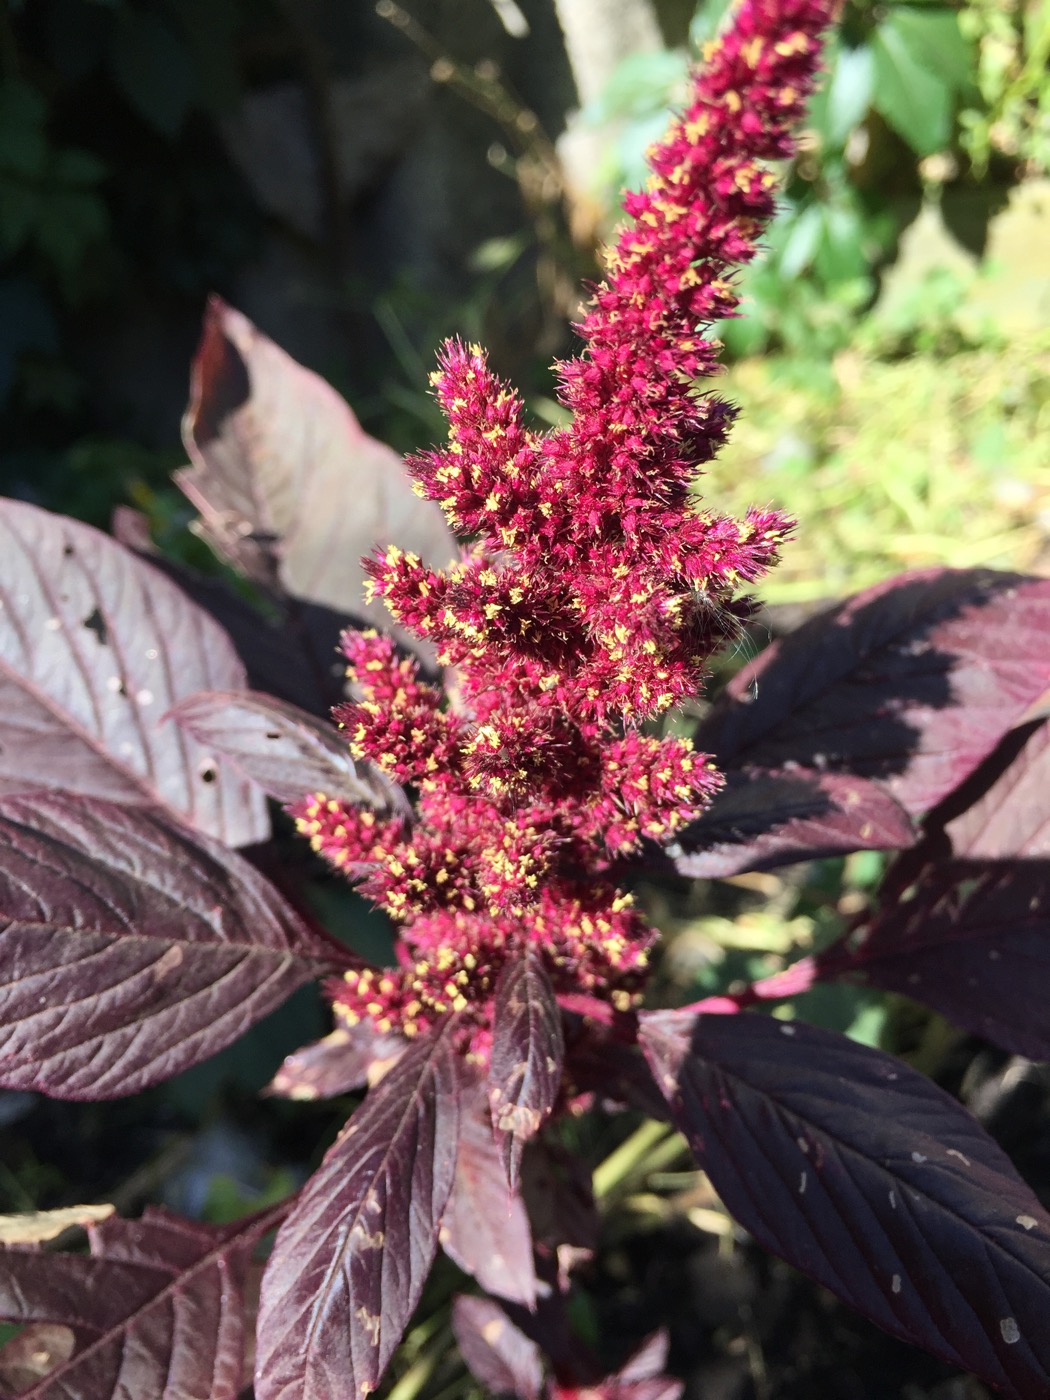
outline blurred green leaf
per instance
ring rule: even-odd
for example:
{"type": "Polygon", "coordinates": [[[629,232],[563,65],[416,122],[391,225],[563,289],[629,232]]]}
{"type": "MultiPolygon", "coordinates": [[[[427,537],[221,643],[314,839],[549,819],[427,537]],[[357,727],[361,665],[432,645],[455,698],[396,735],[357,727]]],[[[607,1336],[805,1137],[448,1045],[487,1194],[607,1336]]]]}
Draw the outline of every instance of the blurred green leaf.
{"type": "Polygon", "coordinates": [[[666,131],[667,117],[666,111],[662,109],[627,122],[622,131],[616,147],[620,172],[618,182],[620,186],[630,189],[641,189],[650,173],[645,154],[653,143],[659,141],[666,131]]]}
{"type": "Polygon", "coordinates": [[[873,103],[888,124],[920,155],[930,155],[947,145],[950,133],[952,98],[951,90],[944,77],[929,66],[922,46],[915,44],[914,26],[904,22],[901,10],[895,10],[875,29],[873,48],[876,81],[873,103]]]}
{"type": "Polygon", "coordinates": [[[180,31],[191,51],[196,76],[197,96],[202,105],[216,115],[223,115],[235,109],[244,96],[241,66],[241,54],[238,36],[241,13],[239,6],[229,0],[219,4],[214,0],[171,0],[178,17],[180,31]]]}
{"type": "Polygon", "coordinates": [[[641,117],[660,112],[666,125],[666,105],[676,86],[684,82],[688,69],[688,58],[683,50],[673,49],[632,54],[619,62],[598,97],[583,109],[582,118],[588,124],[598,125],[621,117],[641,117]]]}
{"type": "Polygon", "coordinates": [[[88,185],[97,183],[107,174],[105,165],[90,153],[77,149],[68,149],[56,153],[52,165],[51,174],[56,181],[72,185],[88,185]]]}
{"type": "Polygon", "coordinates": [[[890,17],[894,28],[904,41],[916,61],[941,77],[953,92],[960,92],[973,85],[973,54],[971,46],[960,30],[957,11],[948,7],[899,5],[894,8],[890,17]]]}
{"type": "Polygon", "coordinates": [[[58,333],[52,309],[45,295],[37,285],[25,278],[12,278],[0,281],[0,406],[6,399],[14,381],[18,358],[26,349],[54,353],[58,346],[58,333]]]}
{"type": "Polygon", "coordinates": [[[0,171],[31,179],[41,177],[49,155],[44,128],[46,105],[43,97],[35,88],[19,80],[7,80],[0,88],[0,171]]]}
{"type": "Polygon", "coordinates": [[[852,201],[844,200],[840,203],[827,205],[823,211],[822,234],[816,255],[815,268],[827,284],[841,283],[866,276],[868,264],[864,249],[864,226],[860,211],[852,201]]]}
{"type": "Polygon", "coordinates": [[[112,74],[121,91],[143,119],[161,134],[170,137],[178,134],[195,94],[195,72],[191,57],[184,43],[155,13],[128,10],[121,13],[110,58],[112,74]]]}
{"type": "Polygon", "coordinates": [[[285,1168],[270,1168],[266,1173],[266,1183],[259,1189],[251,1189],[234,1176],[227,1173],[216,1173],[210,1180],[202,1218],[214,1224],[226,1224],[231,1223],[254,1211],[262,1210],[290,1196],[299,1184],[293,1174],[285,1168]]]}
{"type": "Polygon", "coordinates": [[[732,0],[703,0],[698,6],[690,25],[689,38],[691,47],[696,51],[700,51],[703,45],[715,37],[721,28],[722,24],[732,5],[732,0]]]}
{"type": "Polygon", "coordinates": [[[514,235],[491,238],[478,245],[470,255],[469,264],[471,270],[481,272],[500,272],[513,265],[526,249],[529,239],[524,231],[514,235]]]}
{"type": "Polygon", "coordinates": [[[39,189],[31,185],[21,183],[15,180],[8,180],[0,176],[0,245],[6,253],[14,253],[24,244],[38,220],[41,201],[39,189]]]}
{"type": "Polygon", "coordinates": [[[780,275],[786,279],[793,279],[812,263],[823,233],[823,212],[820,205],[815,202],[800,211],[788,226],[788,232],[778,260],[780,275]]]}
{"type": "Polygon", "coordinates": [[[863,119],[871,104],[875,78],[875,58],[871,47],[865,44],[854,48],[840,46],[826,89],[826,128],[824,133],[829,144],[839,148],[843,147],[850,134],[863,119]]]}
{"type": "Polygon", "coordinates": [[[65,281],[65,290],[71,301],[76,299],[75,278],[87,247],[105,234],[108,226],[108,216],[104,203],[93,193],[60,187],[49,192],[42,207],[36,235],[39,246],[65,281]]]}

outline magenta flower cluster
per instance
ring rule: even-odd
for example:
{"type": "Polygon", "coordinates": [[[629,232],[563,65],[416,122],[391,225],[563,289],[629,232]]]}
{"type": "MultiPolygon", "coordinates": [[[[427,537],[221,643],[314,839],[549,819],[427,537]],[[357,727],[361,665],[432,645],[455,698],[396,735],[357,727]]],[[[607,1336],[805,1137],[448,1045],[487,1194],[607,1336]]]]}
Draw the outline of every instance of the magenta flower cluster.
{"type": "Polygon", "coordinates": [[[499,380],[479,347],[447,343],[431,382],[449,426],[446,445],[409,461],[418,493],[439,503],[455,533],[470,540],[454,567],[439,571],[393,545],[369,564],[372,585],[399,624],[432,643],[453,681],[445,694],[379,634],[348,634],[344,643],[356,700],[335,712],[354,753],[418,794],[413,820],[385,819],[315,793],[293,807],[301,832],[399,923],[399,967],[351,971],[333,993],[338,1015],[414,1035],[451,1010],[461,1012],[475,1054],[486,1054],[494,983],[504,963],[529,947],[539,950],[555,991],[567,1005],[582,997],[628,1011],[644,985],[652,932],[616,879],[618,864],[645,841],[665,841],[704,811],[721,784],[717,771],[686,740],[655,737],[641,726],[700,690],[713,655],[738,635],[753,606],[744,591],[773,565],[792,523],[776,509],[753,509],[741,521],[716,513],[695,492],[697,476],[724,442],[734,411],[696,383],[716,373],[719,344],[704,331],[738,307],[731,269],[750,260],[774,206],[772,161],[786,156],[810,90],[832,5],[825,0],[744,0],[723,36],[708,47],[687,109],[651,156],[647,190],[626,197],[627,225],[604,257],[605,276],[579,329],[584,353],[556,366],[560,398],[572,415],[566,427],[540,433],[527,424],[521,397],[499,380]]]}

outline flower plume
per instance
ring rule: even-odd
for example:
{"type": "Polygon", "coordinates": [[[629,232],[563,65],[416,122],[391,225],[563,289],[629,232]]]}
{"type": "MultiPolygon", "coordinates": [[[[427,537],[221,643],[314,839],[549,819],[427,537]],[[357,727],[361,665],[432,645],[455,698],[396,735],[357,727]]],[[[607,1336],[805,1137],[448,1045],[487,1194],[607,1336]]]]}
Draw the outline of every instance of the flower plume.
{"type": "Polygon", "coordinates": [[[704,333],[711,322],[737,312],[734,269],[752,258],[774,206],[775,176],[766,163],[789,154],[834,6],[826,0],[745,0],[694,76],[690,105],[651,154],[647,189],[624,200],[628,222],[604,258],[605,275],[579,328],[583,353],[556,366],[560,398],[572,416],[565,427],[540,433],[527,424],[521,398],[492,371],[480,346],[446,343],[431,384],[449,425],[446,444],[409,462],[418,493],[439,502],[455,532],[473,539],[454,568],[437,572],[393,545],[368,564],[372,587],[400,624],[435,644],[442,664],[456,668],[456,693],[450,702],[382,637],[349,633],[345,645],[356,701],[336,711],[354,753],[419,792],[415,821],[386,821],[315,794],[294,807],[301,831],[400,923],[400,968],[352,972],[334,992],[339,1013],[413,1035],[452,1009],[464,1013],[476,1053],[485,1054],[494,982],[507,958],[538,949],[557,993],[598,995],[620,1011],[633,1005],[643,985],[651,932],[615,881],[617,862],[647,840],[665,841],[701,813],[721,784],[718,773],[686,740],[652,738],[637,727],[698,692],[713,654],[738,635],[753,606],[743,592],[773,565],[792,522],[777,510],[751,509],[742,521],[715,512],[694,494],[697,477],[725,440],[734,412],[697,382],[716,373],[719,344],[704,333]]]}

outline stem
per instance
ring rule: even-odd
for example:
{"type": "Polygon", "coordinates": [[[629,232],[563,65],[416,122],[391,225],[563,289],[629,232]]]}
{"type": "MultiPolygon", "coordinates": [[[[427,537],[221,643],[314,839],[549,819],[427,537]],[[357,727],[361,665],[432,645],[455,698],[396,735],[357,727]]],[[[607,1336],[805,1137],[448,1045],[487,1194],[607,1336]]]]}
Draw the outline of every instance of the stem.
{"type": "Polygon", "coordinates": [[[592,1181],[594,1195],[597,1200],[605,1198],[621,1185],[628,1176],[651,1158],[658,1146],[666,1139],[677,1138],[677,1134],[665,1124],[652,1120],[643,1123],[601,1163],[594,1170],[592,1181]]]}

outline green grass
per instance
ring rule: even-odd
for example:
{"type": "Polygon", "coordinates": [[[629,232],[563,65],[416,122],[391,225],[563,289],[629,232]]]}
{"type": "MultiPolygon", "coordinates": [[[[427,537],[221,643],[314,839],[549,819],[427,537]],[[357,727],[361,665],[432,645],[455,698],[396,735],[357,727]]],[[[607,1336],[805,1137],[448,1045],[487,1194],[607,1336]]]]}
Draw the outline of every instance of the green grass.
{"type": "Polygon", "coordinates": [[[700,486],[715,507],[736,513],[749,504],[777,503],[798,518],[798,531],[777,568],[761,586],[762,597],[774,603],[844,595],[905,569],[939,564],[960,567],[980,565],[1044,572],[1050,561],[1050,335],[1045,332],[1000,347],[963,350],[952,355],[918,354],[892,361],[852,349],[837,356],[832,366],[810,366],[775,357],[740,362],[717,387],[742,409],[730,442],[700,486]]]}

